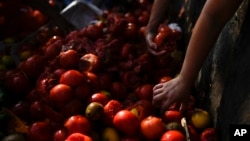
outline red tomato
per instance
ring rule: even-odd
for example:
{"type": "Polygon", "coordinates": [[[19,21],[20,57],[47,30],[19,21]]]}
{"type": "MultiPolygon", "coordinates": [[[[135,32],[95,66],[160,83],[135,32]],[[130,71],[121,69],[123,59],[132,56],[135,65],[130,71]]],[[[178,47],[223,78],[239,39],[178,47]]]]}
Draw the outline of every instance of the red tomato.
{"type": "Polygon", "coordinates": [[[91,130],[91,124],[89,120],[84,116],[80,115],[72,115],[74,116],[70,116],[66,121],[65,120],[64,127],[66,127],[69,135],[70,135],[74,133],[79,133],[86,134],[86,135],[90,134],[91,130]]]}
{"type": "Polygon", "coordinates": [[[117,100],[110,100],[104,107],[104,121],[106,125],[113,125],[113,119],[116,113],[119,111],[123,109],[123,105],[117,100]]]}
{"type": "Polygon", "coordinates": [[[203,141],[216,141],[217,139],[216,131],[215,128],[205,128],[202,132],[200,136],[200,140],[203,141]]]}
{"type": "Polygon", "coordinates": [[[61,49],[63,42],[61,37],[57,36],[53,36],[53,38],[52,36],[43,48],[43,51],[46,58],[51,59],[55,58],[56,56],[60,54],[61,49]]]}
{"type": "Polygon", "coordinates": [[[36,122],[31,125],[30,124],[28,135],[27,133],[28,141],[51,141],[53,134],[51,130],[51,127],[49,123],[45,121],[38,121],[40,122],[36,122]]]}
{"type": "Polygon", "coordinates": [[[97,92],[99,93],[94,93],[90,98],[89,102],[98,102],[102,104],[104,107],[109,101],[109,99],[107,95],[101,92],[97,92]]]}
{"type": "Polygon", "coordinates": [[[186,141],[186,138],[184,134],[179,131],[175,130],[168,130],[170,131],[166,131],[161,137],[160,141],[186,141]]]}
{"type": "Polygon", "coordinates": [[[46,62],[44,56],[43,56],[36,54],[34,55],[33,55],[26,60],[22,62],[19,64],[19,68],[29,77],[27,78],[35,79],[45,70],[46,62]]]}
{"type": "Polygon", "coordinates": [[[71,69],[72,70],[68,70],[61,75],[59,83],[69,85],[67,86],[75,87],[79,85],[85,81],[85,76],[77,70],[71,69]]]}
{"type": "Polygon", "coordinates": [[[140,128],[140,122],[138,118],[135,114],[128,110],[120,110],[120,111],[116,113],[113,119],[113,123],[116,128],[120,130],[123,134],[130,136],[134,136],[134,135],[138,134],[138,132],[140,128]]]}
{"type": "Polygon", "coordinates": [[[67,69],[72,68],[76,68],[78,64],[79,60],[80,59],[76,50],[70,49],[69,50],[62,52],[59,54],[60,60],[60,64],[62,67],[67,69]]]}
{"type": "Polygon", "coordinates": [[[103,33],[101,27],[100,29],[97,25],[91,24],[89,25],[85,28],[87,37],[92,39],[96,39],[102,36],[103,33]]]}
{"type": "Polygon", "coordinates": [[[136,91],[135,89],[135,94],[138,99],[143,99],[147,100],[152,101],[153,95],[153,85],[151,84],[144,84],[141,86],[137,87],[136,91]]]}
{"type": "Polygon", "coordinates": [[[165,123],[174,122],[180,122],[182,117],[182,115],[180,111],[174,110],[168,110],[166,111],[165,111],[163,116],[163,120],[165,123]]]}
{"type": "Polygon", "coordinates": [[[163,32],[160,32],[155,36],[154,41],[157,46],[157,47],[161,47],[165,41],[166,37],[167,37],[167,33],[163,32]]]}
{"type": "Polygon", "coordinates": [[[69,135],[65,141],[92,141],[92,140],[89,136],[79,133],[72,133],[74,134],[69,135]]]}
{"type": "Polygon", "coordinates": [[[56,130],[53,135],[53,141],[65,141],[65,140],[68,136],[67,130],[65,128],[61,128],[61,129],[56,130]]]}
{"type": "Polygon", "coordinates": [[[39,119],[39,120],[44,118],[45,116],[43,110],[43,104],[39,101],[35,101],[32,103],[31,104],[29,108],[29,114],[32,119],[39,119]]]}
{"type": "Polygon", "coordinates": [[[147,117],[141,121],[140,126],[142,134],[148,139],[153,139],[151,140],[160,139],[162,135],[166,130],[164,123],[163,123],[161,118],[154,116],[149,116],[147,117]]]}
{"type": "Polygon", "coordinates": [[[126,38],[131,39],[137,37],[137,35],[138,31],[136,30],[138,30],[136,24],[134,23],[127,23],[126,30],[125,28],[125,33],[124,33],[126,38]]]}
{"type": "Polygon", "coordinates": [[[83,72],[85,73],[83,74],[87,76],[87,81],[90,85],[91,86],[91,90],[95,92],[99,91],[100,87],[100,82],[99,84],[98,76],[94,73],[89,71],[85,71],[87,72],[83,72]]]}
{"type": "Polygon", "coordinates": [[[58,84],[54,86],[50,91],[49,99],[51,103],[52,104],[57,107],[61,108],[62,107],[70,101],[72,97],[73,92],[72,91],[71,87],[67,85],[63,84],[58,84]]]}
{"type": "Polygon", "coordinates": [[[173,78],[170,76],[164,76],[160,78],[159,83],[162,83],[167,82],[173,78]]]}

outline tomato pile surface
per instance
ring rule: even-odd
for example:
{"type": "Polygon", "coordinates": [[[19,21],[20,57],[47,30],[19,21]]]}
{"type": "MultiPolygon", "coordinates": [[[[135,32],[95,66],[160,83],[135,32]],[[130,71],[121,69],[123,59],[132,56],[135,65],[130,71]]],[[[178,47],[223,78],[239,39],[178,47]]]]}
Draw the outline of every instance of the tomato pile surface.
{"type": "MultiPolygon", "coordinates": [[[[196,128],[191,121],[192,114],[196,107],[194,97],[190,96],[188,113],[178,113],[179,104],[176,103],[163,113],[158,108],[153,106],[151,102],[153,93],[152,89],[155,84],[169,81],[177,75],[182,63],[183,54],[180,48],[179,42],[181,42],[181,32],[169,27],[167,23],[160,26],[158,30],[159,34],[164,34],[164,36],[156,36],[155,41],[160,48],[166,50],[165,54],[161,56],[155,56],[148,53],[145,41],[145,27],[149,19],[152,2],[145,0],[129,2],[130,8],[126,11],[121,11],[119,6],[104,11],[102,17],[97,17],[96,21],[81,29],[72,31],[66,35],[61,34],[61,32],[55,32],[48,34],[48,28],[43,29],[36,37],[20,46],[17,54],[20,60],[16,66],[1,68],[1,85],[3,85],[8,93],[6,106],[11,113],[18,119],[20,119],[19,124],[9,125],[2,133],[7,135],[13,132],[21,133],[26,140],[31,141],[71,141],[80,140],[93,141],[104,140],[125,141],[154,140],[169,141],[175,140],[182,141],[186,140],[185,130],[181,125],[181,118],[186,117],[192,141],[201,141],[215,136],[215,131],[211,130],[207,131],[205,135],[201,136],[204,130],[210,127],[210,124],[205,124],[200,128],[196,128]]],[[[201,126],[204,123],[199,122],[201,126]]]]}

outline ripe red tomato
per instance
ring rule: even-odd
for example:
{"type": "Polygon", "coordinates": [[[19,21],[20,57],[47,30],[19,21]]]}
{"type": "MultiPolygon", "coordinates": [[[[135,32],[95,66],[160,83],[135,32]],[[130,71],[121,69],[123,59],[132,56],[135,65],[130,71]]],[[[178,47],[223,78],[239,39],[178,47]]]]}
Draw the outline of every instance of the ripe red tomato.
{"type": "Polygon", "coordinates": [[[40,120],[44,118],[45,116],[43,110],[43,104],[39,101],[36,101],[32,102],[29,108],[29,114],[32,119],[37,119],[35,120],[39,119],[40,120]]]}
{"type": "Polygon", "coordinates": [[[163,120],[165,123],[174,122],[180,122],[182,117],[182,115],[180,111],[174,110],[168,110],[166,111],[165,111],[163,116],[163,120]]]}
{"type": "Polygon", "coordinates": [[[65,126],[67,130],[69,135],[73,134],[74,133],[81,133],[86,135],[90,134],[91,130],[91,124],[90,122],[85,116],[81,115],[74,115],[72,116],[71,116],[67,119],[66,120],[64,124],[64,128],[65,126]]]}
{"type": "Polygon", "coordinates": [[[113,122],[114,126],[124,134],[129,136],[133,136],[137,134],[138,134],[138,132],[140,128],[140,122],[138,118],[135,114],[128,110],[121,110],[119,111],[118,111],[115,115],[113,119],[113,122]]]}
{"type": "Polygon", "coordinates": [[[143,99],[147,100],[152,101],[153,95],[153,85],[151,84],[143,84],[143,85],[136,88],[135,93],[136,97],[139,99],[143,99]]]}
{"type": "Polygon", "coordinates": [[[26,93],[30,90],[30,85],[31,87],[30,81],[24,73],[18,70],[14,71],[16,70],[10,70],[6,72],[5,76],[6,80],[5,78],[6,88],[11,92],[15,94],[15,98],[16,96],[18,97],[26,93]]]}
{"type": "Polygon", "coordinates": [[[160,141],[186,141],[186,138],[184,134],[179,131],[175,130],[168,130],[170,131],[166,131],[161,137],[160,141]]]}
{"type": "Polygon", "coordinates": [[[104,107],[104,121],[106,125],[113,125],[113,119],[116,113],[121,110],[123,109],[123,105],[117,100],[110,100],[104,107]]]}
{"type": "Polygon", "coordinates": [[[161,118],[154,116],[149,116],[147,117],[141,121],[140,126],[142,134],[148,139],[153,139],[151,140],[160,139],[162,135],[166,130],[164,123],[163,123],[161,118]]]}
{"type": "Polygon", "coordinates": [[[84,134],[78,133],[74,133],[70,135],[69,135],[65,141],[92,141],[92,139],[88,136],[84,134]]]}
{"type": "Polygon", "coordinates": [[[160,32],[155,36],[154,41],[157,46],[157,47],[161,47],[165,41],[166,37],[167,37],[167,33],[163,32],[160,32]]]}
{"type": "Polygon", "coordinates": [[[53,141],[65,141],[65,140],[68,136],[67,130],[65,128],[61,128],[61,129],[56,130],[53,135],[53,141]]]}
{"type": "Polygon", "coordinates": [[[85,32],[87,37],[91,39],[96,39],[102,36],[103,34],[103,33],[102,29],[98,27],[98,26],[94,24],[92,24],[88,25],[85,29],[86,31],[85,32]]]}
{"type": "Polygon", "coordinates": [[[27,78],[35,79],[45,70],[46,62],[44,56],[38,55],[39,54],[35,54],[31,56],[24,61],[20,63],[19,64],[19,68],[29,77],[27,78]]]}
{"type": "Polygon", "coordinates": [[[72,93],[72,88],[70,86],[63,84],[58,84],[54,86],[50,91],[49,99],[52,105],[53,105],[60,108],[62,107],[70,101],[72,97],[73,91],[72,93]]]}
{"type": "Polygon", "coordinates": [[[79,85],[85,81],[86,77],[87,76],[85,76],[77,70],[73,69],[69,70],[68,70],[61,75],[59,83],[69,85],[67,86],[75,87],[79,85]]]}
{"type": "Polygon", "coordinates": [[[138,33],[137,29],[138,31],[136,24],[134,23],[127,23],[127,24],[124,35],[125,35],[125,37],[129,39],[133,39],[133,38],[137,37],[138,33]]]}
{"type": "Polygon", "coordinates": [[[53,38],[52,36],[43,48],[43,51],[46,58],[51,59],[55,58],[56,56],[60,54],[61,49],[63,42],[63,41],[62,37],[57,36],[53,36],[53,38]]]}
{"type": "Polygon", "coordinates": [[[87,76],[87,81],[90,86],[91,90],[95,92],[99,91],[100,87],[100,85],[98,77],[95,73],[88,71],[84,72],[83,74],[87,76]]]}
{"type": "Polygon", "coordinates": [[[200,136],[200,140],[203,141],[216,141],[217,139],[216,131],[215,128],[207,128],[203,130],[200,136]]]}
{"type": "Polygon", "coordinates": [[[164,76],[160,78],[159,83],[162,83],[167,82],[173,78],[170,76],[164,76]]]}
{"type": "Polygon", "coordinates": [[[79,58],[80,59],[76,50],[70,49],[69,50],[62,52],[59,54],[60,60],[60,64],[63,68],[67,69],[72,68],[70,69],[75,68],[76,68],[79,62],[79,58]]]}
{"type": "Polygon", "coordinates": [[[38,121],[40,122],[36,122],[30,125],[28,135],[27,133],[28,141],[49,141],[51,140],[53,135],[50,124],[48,122],[44,121],[38,121]]]}
{"type": "Polygon", "coordinates": [[[109,99],[107,95],[101,92],[96,92],[98,93],[94,93],[90,98],[89,102],[98,102],[102,104],[104,107],[109,101],[109,99]]]}

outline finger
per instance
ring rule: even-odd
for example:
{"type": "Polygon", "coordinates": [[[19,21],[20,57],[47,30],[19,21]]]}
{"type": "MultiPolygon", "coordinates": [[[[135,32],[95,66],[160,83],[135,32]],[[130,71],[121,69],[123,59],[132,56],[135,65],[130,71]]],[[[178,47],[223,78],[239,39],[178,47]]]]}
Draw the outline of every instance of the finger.
{"type": "Polygon", "coordinates": [[[153,88],[153,92],[154,91],[157,89],[159,89],[163,87],[163,83],[158,83],[160,84],[156,84],[153,88]]]}
{"type": "Polygon", "coordinates": [[[163,89],[157,89],[153,91],[153,96],[160,94],[163,92],[163,89]]]}
{"type": "Polygon", "coordinates": [[[163,95],[164,94],[159,94],[154,96],[153,95],[153,100],[152,101],[153,105],[157,106],[161,106],[162,104],[161,105],[162,101],[166,100],[165,99],[163,95]]]}

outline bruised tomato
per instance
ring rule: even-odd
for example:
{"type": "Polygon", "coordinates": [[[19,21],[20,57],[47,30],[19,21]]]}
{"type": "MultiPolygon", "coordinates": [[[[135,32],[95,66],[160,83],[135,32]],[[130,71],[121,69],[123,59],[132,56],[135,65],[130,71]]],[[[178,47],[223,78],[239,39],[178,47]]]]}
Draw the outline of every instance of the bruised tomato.
{"type": "Polygon", "coordinates": [[[55,106],[60,108],[62,107],[70,101],[72,97],[72,88],[69,86],[65,84],[58,84],[54,86],[50,91],[49,99],[51,103],[55,106]]]}
{"type": "Polygon", "coordinates": [[[160,139],[161,135],[164,133],[166,129],[163,122],[162,122],[161,118],[154,116],[149,116],[147,117],[141,121],[140,125],[142,134],[148,139],[154,139],[152,140],[159,139],[160,139]]]}
{"type": "Polygon", "coordinates": [[[117,100],[110,100],[104,107],[104,121],[106,125],[113,125],[113,119],[116,113],[122,109],[123,109],[123,105],[117,100]]]}
{"type": "Polygon", "coordinates": [[[64,126],[65,127],[67,128],[69,136],[70,135],[74,133],[81,133],[86,135],[90,134],[91,130],[91,124],[89,120],[84,116],[80,115],[75,115],[71,116],[65,121],[64,126]]]}
{"type": "Polygon", "coordinates": [[[75,87],[79,85],[84,82],[85,77],[84,76],[84,75],[77,70],[71,69],[73,70],[68,70],[62,74],[60,78],[60,82],[61,84],[65,84],[72,87],[75,87]]]}

